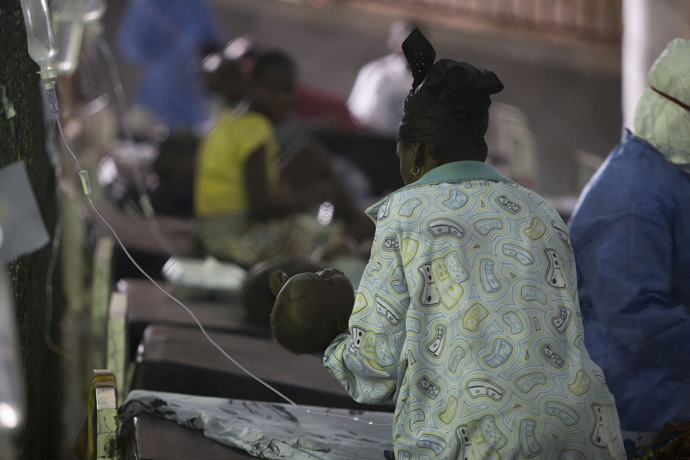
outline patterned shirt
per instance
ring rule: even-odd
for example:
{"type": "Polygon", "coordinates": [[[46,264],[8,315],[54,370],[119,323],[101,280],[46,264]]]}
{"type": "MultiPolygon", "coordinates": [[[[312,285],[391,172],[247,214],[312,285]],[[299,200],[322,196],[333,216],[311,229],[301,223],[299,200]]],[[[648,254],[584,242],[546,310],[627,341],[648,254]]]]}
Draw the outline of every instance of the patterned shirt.
{"type": "Polygon", "coordinates": [[[396,459],[510,459],[517,458],[574,459],[625,458],[616,407],[599,367],[591,361],[584,346],[577,292],[575,263],[566,227],[553,207],[537,194],[505,178],[485,163],[465,161],[438,166],[413,184],[403,187],[367,210],[378,226],[372,253],[359,286],[348,332],[336,337],[324,354],[324,363],[355,400],[367,403],[396,402],[393,431],[396,459]]]}

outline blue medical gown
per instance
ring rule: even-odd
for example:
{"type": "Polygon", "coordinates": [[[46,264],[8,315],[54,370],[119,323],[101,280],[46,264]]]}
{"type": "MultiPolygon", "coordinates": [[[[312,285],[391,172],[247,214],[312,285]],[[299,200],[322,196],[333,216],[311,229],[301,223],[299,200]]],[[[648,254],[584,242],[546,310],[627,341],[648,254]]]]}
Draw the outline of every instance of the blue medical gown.
{"type": "Polygon", "coordinates": [[[658,431],[667,421],[682,422],[690,419],[690,176],[670,163],[648,142],[626,131],[625,135],[584,190],[569,224],[570,235],[576,258],[579,295],[584,327],[586,347],[592,358],[604,371],[607,383],[615,397],[623,430],[658,431]]]}
{"type": "Polygon", "coordinates": [[[221,45],[223,41],[211,14],[203,2],[198,0],[130,0],[118,29],[117,42],[119,51],[128,59],[146,67],[138,91],[136,102],[148,109],[167,126],[187,126],[205,122],[209,115],[208,97],[193,64],[203,47],[210,44],[221,45]]]}

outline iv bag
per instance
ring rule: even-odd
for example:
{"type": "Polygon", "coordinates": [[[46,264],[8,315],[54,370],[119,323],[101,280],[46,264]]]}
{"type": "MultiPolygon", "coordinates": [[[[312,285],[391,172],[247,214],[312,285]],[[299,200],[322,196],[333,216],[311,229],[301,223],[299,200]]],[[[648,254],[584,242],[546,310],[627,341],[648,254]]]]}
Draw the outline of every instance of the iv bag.
{"type": "Polygon", "coordinates": [[[47,0],[20,0],[26,28],[27,36],[28,51],[30,56],[40,67],[42,79],[47,80],[56,78],[56,71],[53,65],[58,52],[58,46],[53,34],[47,0]]]}

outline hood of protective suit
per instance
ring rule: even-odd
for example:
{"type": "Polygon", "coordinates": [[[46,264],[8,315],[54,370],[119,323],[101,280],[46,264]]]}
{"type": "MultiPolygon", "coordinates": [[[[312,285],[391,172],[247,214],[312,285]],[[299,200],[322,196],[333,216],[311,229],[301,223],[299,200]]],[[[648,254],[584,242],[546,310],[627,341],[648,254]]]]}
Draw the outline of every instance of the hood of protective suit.
{"type": "Polygon", "coordinates": [[[690,40],[676,39],[669,43],[652,67],[649,74],[650,88],[645,89],[637,106],[634,120],[635,134],[652,144],[667,160],[686,172],[690,174],[690,40]]]}

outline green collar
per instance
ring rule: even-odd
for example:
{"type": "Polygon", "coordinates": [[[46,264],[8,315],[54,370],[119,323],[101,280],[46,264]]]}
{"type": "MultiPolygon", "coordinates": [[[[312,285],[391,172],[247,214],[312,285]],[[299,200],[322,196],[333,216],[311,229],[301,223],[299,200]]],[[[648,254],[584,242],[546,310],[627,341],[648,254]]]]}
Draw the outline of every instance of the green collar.
{"type": "Polygon", "coordinates": [[[502,176],[491,166],[486,163],[478,161],[458,161],[441,165],[429,171],[425,174],[417,181],[402,188],[406,188],[419,185],[424,185],[443,182],[466,180],[481,180],[502,181],[513,182],[502,176]]]}
{"type": "MultiPolygon", "coordinates": [[[[405,186],[392,193],[420,186],[445,182],[469,180],[483,180],[509,182],[513,183],[515,182],[499,174],[493,167],[486,163],[477,161],[471,161],[460,161],[443,164],[429,171],[414,183],[405,186]]],[[[375,220],[376,215],[380,206],[389,198],[390,194],[367,209],[366,213],[375,220]]]]}

